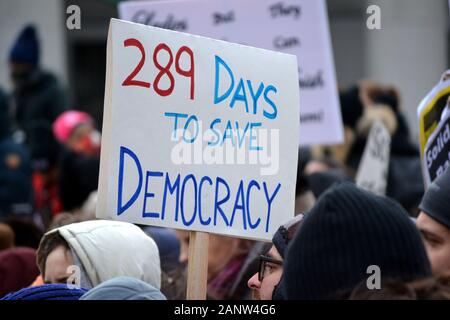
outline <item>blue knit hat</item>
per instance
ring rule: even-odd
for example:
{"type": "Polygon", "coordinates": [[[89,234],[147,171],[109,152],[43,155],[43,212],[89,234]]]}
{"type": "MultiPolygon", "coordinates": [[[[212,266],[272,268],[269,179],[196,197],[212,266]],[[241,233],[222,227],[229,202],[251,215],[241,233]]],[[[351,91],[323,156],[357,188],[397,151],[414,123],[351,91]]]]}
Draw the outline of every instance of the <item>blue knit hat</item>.
{"type": "Polygon", "coordinates": [[[16,41],[11,49],[9,59],[12,62],[22,62],[31,64],[35,66],[38,64],[40,52],[39,48],[39,44],[36,33],[36,28],[32,25],[27,25],[21,32],[16,41]]]}
{"type": "Polygon", "coordinates": [[[87,292],[87,290],[82,288],[78,289],[75,288],[71,289],[65,284],[46,284],[44,285],[36,286],[22,289],[16,292],[11,293],[2,298],[1,300],[79,300],[81,296],[87,292]]]}

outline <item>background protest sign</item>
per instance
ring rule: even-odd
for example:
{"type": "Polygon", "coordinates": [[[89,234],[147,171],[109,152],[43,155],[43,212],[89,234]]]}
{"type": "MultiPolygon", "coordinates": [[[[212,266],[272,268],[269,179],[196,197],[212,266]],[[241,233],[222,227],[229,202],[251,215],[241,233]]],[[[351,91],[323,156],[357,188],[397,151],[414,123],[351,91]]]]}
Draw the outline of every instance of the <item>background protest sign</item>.
{"type": "Polygon", "coordinates": [[[368,137],[361,162],[359,166],[356,178],[356,183],[359,187],[379,195],[385,195],[386,191],[389,165],[391,137],[388,130],[382,121],[378,120],[373,123],[373,124],[368,137]]]}
{"type": "Polygon", "coordinates": [[[450,110],[448,106],[443,117],[438,126],[429,138],[424,150],[424,156],[422,160],[422,165],[426,187],[439,176],[444,173],[446,169],[450,166],[450,110]]]}
{"type": "Polygon", "coordinates": [[[442,140],[446,137],[446,129],[447,115],[444,111],[447,108],[448,113],[448,100],[450,96],[450,70],[447,70],[442,76],[439,82],[426,96],[421,102],[418,108],[421,159],[422,161],[422,171],[426,188],[440,173],[445,166],[447,156],[445,153],[447,146],[447,141],[442,140]]]}
{"type": "Polygon", "coordinates": [[[207,232],[254,239],[269,240],[279,226],[294,216],[294,206],[298,148],[299,89],[297,83],[297,60],[295,56],[214,40],[113,19],[110,24],[107,53],[107,69],[97,217],[106,217],[136,223],[207,232]]]}
{"type": "Polygon", "coordinates": [[[441,119],[442,113],[447,104],[447,101],[450,95],[450,70],[447,70],[442,76],[439,82],[425,97],[421,102],[418,108],[420,143],[420,148],[422,160],[424,156],[424,150],[428,140],[438,126],[441,119]]]}
{"type": "Polygon", "coordinates": [[[184,1],[147,1],[123,2],[119,4],[119,15],[121,19],[143,24],[151,25],[234,42],[287,53],[294,54],[298,57],[299,67],[300,104],[302,108],[300,114],[301,123],[300,130],[300,145],[327,144],[334,144],[343,142],[343,133],[328,20],[325,0],[286,0],[282,1],[272,0],[186,0],[184,1]]]}

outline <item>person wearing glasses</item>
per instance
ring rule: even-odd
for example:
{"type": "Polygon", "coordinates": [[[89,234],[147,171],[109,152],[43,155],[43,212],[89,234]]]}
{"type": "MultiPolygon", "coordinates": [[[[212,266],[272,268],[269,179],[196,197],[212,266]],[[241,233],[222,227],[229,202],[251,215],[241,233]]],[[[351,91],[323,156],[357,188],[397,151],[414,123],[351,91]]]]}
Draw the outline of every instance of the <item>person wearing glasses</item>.
{"type": "Polygon", "coordinates": [[[303,214],[299,214],[284,225],[280,227],[274,235],[272,241],[272,245],[270,249],[266,254],[260,255],[259,260],[259,271],[252,276],[248,281],[247,285],[252,291],[252,298],[255,300],[272,300],[275,289],[281,279],[283,272],[283,262],[287,247],[295,232],[299,227],[304,216],[303,214]]]}

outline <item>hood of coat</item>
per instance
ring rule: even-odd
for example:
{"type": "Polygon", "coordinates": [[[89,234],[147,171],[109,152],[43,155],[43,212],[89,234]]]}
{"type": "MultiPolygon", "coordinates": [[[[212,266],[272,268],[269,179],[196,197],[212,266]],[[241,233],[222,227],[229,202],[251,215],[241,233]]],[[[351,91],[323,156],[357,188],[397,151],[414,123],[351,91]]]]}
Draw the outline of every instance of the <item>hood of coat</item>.
{"type": "Polygon", "coordinates": [[[166,300],[166,297],[157,289],[149,284],[137,279],[129,277],[119,277],[117,278],[111,279],[90,290],[81,297],[81,300],[166,300]]]}
{"type": "Polygon", "coordinates": [[[44,237],[53,232],[59,232],[62,237],[67,241],[72,251],[77,256],[75,260],[81,263],[89,281],[94,287],[103,282],[116,277],[125,276],[136,278],[141,280],[159,289],[161,282],[161,274],[159,252],[154,240],[143,232],[140,228],[130,223],[116,221],[100,220],[93,220],[67,225],[48,232],[44,237]]]}

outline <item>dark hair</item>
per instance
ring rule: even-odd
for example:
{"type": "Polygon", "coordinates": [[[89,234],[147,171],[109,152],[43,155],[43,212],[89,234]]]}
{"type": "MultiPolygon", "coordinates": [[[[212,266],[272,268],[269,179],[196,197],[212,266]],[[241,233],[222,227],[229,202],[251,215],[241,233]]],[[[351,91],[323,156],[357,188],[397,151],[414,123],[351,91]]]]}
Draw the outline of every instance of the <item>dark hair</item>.
{"type": "Polygon", "coordinates": [[[66,212],[62,212],[53,218],[48,229],[48,231],[67,225],[74,223],[82,222],[84,220],[79,215],[71,213],[66,212]]]}
{"type": "Polygon", "coordinates": [[[43,235],[43,233],[34,222],[32,219],[11,216],[3,222],[11,227],[15,235],[15,246],[19,247],[29,247],[34,249],[38,248],[40,241],[43,235]]]}
{"type": "Polygon", "coordinates": [[[42,276],[45,277],[45,266],[48,255],[56,248],[62,245],[68,250],[70,248],[66,240],[62,237],[58,231],[54,231],[43,237],[40,243],[39,247],[37,251],[37,264],[42,276]]]}
{"type": "Polygon", "coordinates": [[[433,276],[424,278],[410,282],[394,281],[386,281],[381,285],[381,289],[377,290],[368,290],[365,282],[360,283],[347,297],[351,300],[450,300],[450,272],[436,276],[433,276]]]}
{"type": "Polygon", "coordinates": [[[406,283],[405,282],[392,280],[382,282],[380,289],[368,289],[367,286],[366,281],[361,282],[358,286],[355,287],[353,291],[341,295],[341,299],[358,300],[417,300],[417,295],[413,288],[406,283]]]}
{"type": "Polygon", "coordinates": [[[415,291],[419,300],[450,300],[450,272],[447,272],[440,275],[433,277],[417,280],[409,284],[415,291]]]}
{"type": "Polygon", "coordinates": [[[186,299],[187,277],[187,268],[183,266],[178,266],[178,267],[166,273],[167,272],[161,271],[161,292],[166,296],[168,300],[182,300],[186,299]]]}
{"type": "Polygon", "coordinates": [[[13,230],[9,225],[2,223],[0,223],[0,251],[3,250],[11,248],[14,246],[15,239],[15,235],[13,230]]]}

